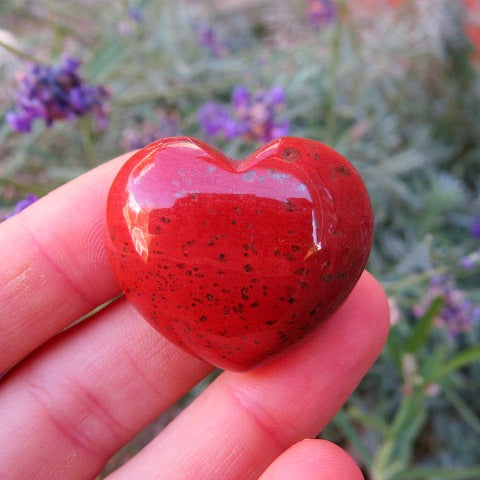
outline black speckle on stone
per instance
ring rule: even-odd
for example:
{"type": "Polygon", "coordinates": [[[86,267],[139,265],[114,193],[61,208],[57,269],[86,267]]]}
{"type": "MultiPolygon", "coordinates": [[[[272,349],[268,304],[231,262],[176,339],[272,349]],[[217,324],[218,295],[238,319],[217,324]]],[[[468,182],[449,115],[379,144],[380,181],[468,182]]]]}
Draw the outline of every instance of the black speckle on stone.
{"type": "Polygon", "coordinates": [[[253,266],[251,264],[247,264],[244,266],[244,270],[247,272],[251,272],[253,270],[253,266]]]}
{"type": "Polygon", "coordinates": [[[299,287],[302,289],[305,289],[309,287],[309,284],[308,283],[304,281],[300,281],[299,283],[299,287]]]}
{"type": "Polygon", "coordinates": [[[277,321],[279,320],[267,320],[265,323],[268,325],[273,325],[279,322],[277,321]]]}
{"type": "Polygon", "coordinates": [[[298,208],[291,200],[287,200],[285,210],[288,212],[294,212],[298,210],[298,208]]]}
{"type": "Polygon", "coordinates": [[[207,294],[206,295],[207,300],[212,301],[214,297],[213,296],[213,295],[209,293],[207,294]]]}
{"type": "Polygon", "coordinates": [[[233,307],[233,311],[236,313],[240,313],[240,314],[244,312],[244,305],[242,303],[238,303],[237,305],[233,307]]]}
{"type": "Polygon", "coordinates": [[[225,257],[226,257],[225,253],[220,253],[218,256],[219,261],[225,261],[225,257]]]}
{"type": "Polygon", "coordinates": [[[203,323],[207,321],[207,317],[204,315],[202,315],[199,319],[199,321],[203,323]]]}
{"type": "Polygon", "coordinates": [[[309,274],[309,269],[305,268],[301,267],[303,268],[297,269],[298,270],[294,271],[294,274],[301,275],[301,276],[305,276],[309,274]]]}
{"type": "Polygon", "coordinates": [[[259,302],[252,302],[250,305],[250,307],[255,308],[259,306],[259,302]]]}
{"type": "Polygon", "coordinates": [[[168,217],[163,216],[162,218],[161,216],[161,221],[166,224],[170,223],[171,221],[172,220],[168,217]]]}
{"type": "Polygon", "coordinates": [[[335,280],[341,280],[345,279],[349,277],[349,272],[340,272],[338,273],[322,275],[320,278],[322,281],[329,282],[335,280]]]}
{"type": "Polygon", "coordinates": [[[301,247],[297,245],[291,245],[291,248],[293,252],[299,252],[301,249],[301,247]]]}
{"type": "Polygon", "coordinates": [[[301,157],[301,153],[296,149],[292,147],[286,147],[280,152],[281,158],[284,161],[288,163],[292,163],[298,161],[301,157]]]}
{"type": "Polygon", "coordinates": [[[342,165],[338,165],[334,167],[334,170],[341,175],[345,176],[349,176],[350,175],[350,171],[346,166],[342,165]]]}

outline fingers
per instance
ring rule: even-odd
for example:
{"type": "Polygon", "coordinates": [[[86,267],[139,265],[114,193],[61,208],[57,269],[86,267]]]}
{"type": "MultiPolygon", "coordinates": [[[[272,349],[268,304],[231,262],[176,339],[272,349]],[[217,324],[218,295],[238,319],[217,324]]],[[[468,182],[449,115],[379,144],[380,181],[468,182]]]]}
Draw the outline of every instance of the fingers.
{"type": "Polygon", "coordinates": [[[381,288],[370,275],[364,274],[345,304],[306,339],[267,365],[242,374],[224,373],[148,446],[111,476],[109,480],[124,480],[134,478],[145,480],[209,479],[238,480],[256,479],[279,454],[301,439],[315,436],[337,412],[379,354],[385,341],[388,329],[388,304],[381,288]]]}
{"type": "Polygon", "coordinates": [[[103,239],[106,196],[114,176],[128,156],[124,156],[99,167],[56,190],[17,215],[0,224],[0,372],[3,372],[57,332],[118,293],[118,289],[105,253],[103,239]]]}
{"type": "Polygon", "coordinates": [[[290,480],[294,479],[311,480],[364,480],[364,477],[360,470],[350,456],[340,448],[332,443],[322,440],[304,440],[285,451],[282,455],[273,462],[264,473],[259,480],[290,480]]]}
{"type": "MultiPolygon", "coordinates": [[[[0,466],[11,478],[86,479],[96,474],[111,454],[210,371],[211,367],[183,353],[158,335],[121,299],[95,317],[55,338],[4,378],[0,390],[0,422],[2,429],[0,440],[0,466]],[[32,453],[25,457],[26,448],[32,453]]],[[[379,287],[369,275],[364,275],[345,305],[307,339],[270,364],[244,374],[225,373],[182,415],[144,451],[118,472],[113,478],[172,479],[196,478],[256,479],[280,453],[298,440],[316,435],[345,400],[378,354],[385,338],[388,307],[379,287]]]]}
{"type": "Polygon", "coordinates": [[[16,479],[69,480],[92,479],[99,473],[110,456],[163,411],[187,392],[212,370],[210,366],[186,354],[165,340],[142,319],[124,299],[120,299],[97,316],[71,329],[48,343],[7,375],[0,385],[0,478],[16,479]]]}

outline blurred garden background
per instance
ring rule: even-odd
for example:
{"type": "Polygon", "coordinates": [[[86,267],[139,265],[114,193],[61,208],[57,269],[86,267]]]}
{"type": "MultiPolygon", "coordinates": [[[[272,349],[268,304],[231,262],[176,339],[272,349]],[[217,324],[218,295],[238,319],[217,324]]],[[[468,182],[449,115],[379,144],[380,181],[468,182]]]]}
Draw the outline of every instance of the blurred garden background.
{"type": "MultiPolygon", "coordinates": [[[[227,0],[221,1],[167,0],[1,0],[0,13],[0,221],[16,213],[56,187],[111,158],[165,136],[190,135],[209,141],[237,159],[249,153],[266,141],[285,134],[310,138],[326,143],[347,157],[362,174],[371,196],[376,218],[374,248],[367,268],[380,279],[390,299],[392,328],[386,349],[353,396],[321,436],[337,442],[351,453],[362,467],[367,480],[480,479],[480,182],[480,0],[227,0]]],[[[202,384],[123,449],[106,465],[105,474],[132,456],[202,389],[202,384]]]]}

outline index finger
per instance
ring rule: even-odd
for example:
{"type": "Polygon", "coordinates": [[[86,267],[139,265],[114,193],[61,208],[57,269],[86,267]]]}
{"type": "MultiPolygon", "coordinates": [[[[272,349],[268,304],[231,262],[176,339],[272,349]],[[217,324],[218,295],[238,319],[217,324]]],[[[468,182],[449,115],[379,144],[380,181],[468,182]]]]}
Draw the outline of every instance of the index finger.
{"type": "Polygon", "coordinates": [[[119,293],[119,289],[106,255],[103,238],[104,230],[105,204],[109,187],[119,169],[130,155],[126,154],[100,166],[52,192],[19,214],[0,224],[0,372],[5,371],[51,337],[79,318],[119,293]]]}

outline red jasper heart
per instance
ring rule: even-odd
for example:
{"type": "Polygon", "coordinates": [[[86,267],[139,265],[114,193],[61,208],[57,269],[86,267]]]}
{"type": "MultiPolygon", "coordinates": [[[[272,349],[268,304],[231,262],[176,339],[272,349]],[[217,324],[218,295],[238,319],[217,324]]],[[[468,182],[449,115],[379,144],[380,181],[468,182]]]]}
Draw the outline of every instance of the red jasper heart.
{"type": "Polygon", "coordinates": [[[126,296],[149,322],[167,338],[187,351],[221,368],[244,371],[304,337],[344,301],[362,273],[370,252],[373,229],[373,217],[369,197],[359,174],[345,158],[325,145],[308,139],[285,137],[273,141],[241,161],[232,160],[217,150],[193,138],[176,137],[158,140],[133,155],[118,173],[109,192],[107,211],[107,248],[115,274],[126,296]]]}

